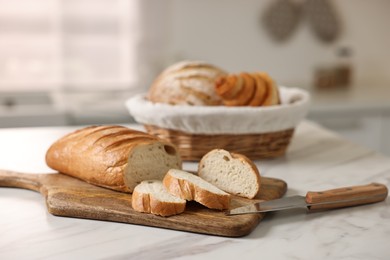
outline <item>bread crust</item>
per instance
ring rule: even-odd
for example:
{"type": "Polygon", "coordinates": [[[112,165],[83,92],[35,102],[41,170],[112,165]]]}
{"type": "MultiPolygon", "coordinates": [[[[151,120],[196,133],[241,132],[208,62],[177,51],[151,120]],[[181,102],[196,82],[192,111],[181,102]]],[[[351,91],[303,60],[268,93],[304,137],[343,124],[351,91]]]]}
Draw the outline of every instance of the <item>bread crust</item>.
{"type": "Polygon", "coordinates": [[[169,170],[163,179],[163,183],[167,190],[172,194],[183,199],[191,201],[192,200],[196,201],[205,206],[212,209],[220,209],[218,210],[228,209],[230,205],[230,195],[217,194],[201,188],[198,186],[190,182],[183,179],[176,178],[170,174],[169,170]]]}
{"type": "Polygon", "coordinates": [[[132,206],[134,210],[145,213],[149,213],[166,217],[179,214],[184,212],[186,203],[162,201],[157,198],[155,198],[152,194],[148,193],[138,192],[136,188],[132,195],[132,206]]]}
{"type": "Polygon", "coordinates": [[[243,162],[248,164],[250,166],[256,177],[256,184],[258,188],[258,191],[252,196],[251,196],[247,198],[252,199],[254,198],[260,193],[261,189],[261,176],[259,171],[257,167],[253,162],[252,160],[251,160],[246,156],[245,155],[231,152],[230,155],[231,153],[232,158],[237,159],[243,162]]]}
{"type": "Polygon", "coordinates": [[[77,130],[61,138],[51,145],[46,154],[46,162],[49,167],[62,173],[78,178],[95,185],[123,192],[132,192],[135,187],[129,187],[125,181],[125,177],[126,171],[133,166],[128,164],[129,154],[137,147],[148,145],[168,145],[176,150],[178,168],[181,168],[181,159],[174,145],[161,140],[156,137],[143,132],[134,130],[121,126],[111,126],[92,126],[77,130]]]}

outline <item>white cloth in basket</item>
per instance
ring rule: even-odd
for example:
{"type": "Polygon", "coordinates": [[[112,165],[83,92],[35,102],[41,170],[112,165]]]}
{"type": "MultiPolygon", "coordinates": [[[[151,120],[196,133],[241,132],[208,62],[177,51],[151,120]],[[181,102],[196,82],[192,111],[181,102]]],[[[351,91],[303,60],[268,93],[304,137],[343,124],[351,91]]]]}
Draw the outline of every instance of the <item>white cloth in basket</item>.
{"type": "Polygon", "coordinates": [[[152,103],[145,98],[146,94],[139,94],[127,100],[126,105],[130,113],[138,123],[153,125],[163,128],[182,131],[187,133],[196,134],[256,134],[273,132],[285,130],[296,127],[301,120],[305,117],[308,111],[310,97],[307,91],[297,88],[279,87],[281,99],[281,105],[265,107],[239,107],[217,106],[199,106],[173,105],[158,103],[152,103]]]}

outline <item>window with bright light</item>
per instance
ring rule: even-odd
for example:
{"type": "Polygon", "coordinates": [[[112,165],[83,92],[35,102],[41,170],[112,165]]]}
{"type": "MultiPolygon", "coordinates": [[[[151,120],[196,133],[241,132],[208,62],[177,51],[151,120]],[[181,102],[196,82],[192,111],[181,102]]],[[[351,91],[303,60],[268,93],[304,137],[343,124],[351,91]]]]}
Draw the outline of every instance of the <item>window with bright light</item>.
{"type": "Polygon", "coordinates": [[[0,0],[0,91],[36,91],[49,90],[72,91],[95,90],[124,90],[140,87],[148,73],[152,70],[157,68],[152,66],[163,62],[160,53],[155,53],[160,40],[154,37],[153,42],[146,43],[154,27],[145,25],[145,18],[141,15],[154,11],[152,4],[137,0],[0,0]],[[149,56],[154,53],[154,57],[149,56]]]}

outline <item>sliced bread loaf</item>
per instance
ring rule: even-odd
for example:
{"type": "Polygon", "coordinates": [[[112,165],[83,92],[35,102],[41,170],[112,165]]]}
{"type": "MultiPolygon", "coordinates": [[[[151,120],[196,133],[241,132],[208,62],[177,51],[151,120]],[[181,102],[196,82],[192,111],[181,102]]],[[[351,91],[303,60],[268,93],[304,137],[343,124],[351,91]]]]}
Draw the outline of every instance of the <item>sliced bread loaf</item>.
{"type": "Polygon", "coordinates": [[[163,180],[164,185],[170,193],[181,198],[189,201],[193,200],[198,202],[203,205],[209,208],[216,209],[228,209],[230,204],[230,194],[223,191],[211,184],[207,182],[198,176],[188,172],[176,169],[170,169],[165,176],[163,180]]]}
{"type": "Polygon", "coordinates": [[[182,163],[181,159],[176,147],[172,144],[147,133],[138,131],[121,126],[113,125],[107,125],[105,126],[92,126],[80,129],[61,138],[51,145],[46,154],[46,162],[49,167],[60,172],[83,180],[92,184],[124,192],[132,192],[135,186],[142,181],[151,179],[162,180],[166,172],[171,168],[177,168],[181,169],[182,163]]]}
{"type": "Polygon", "coordinates": [[[246,72],[238,74],[229,74],[221,76],[215,80],[215,93],[222,99],[222,103],[226,106],[270,106],[280,104],[280,100],[278,88],[273,79],[266,73],[263,72],[245,73],[246,72]]]}
{"type": "Polygon", "coordinates": [[[184,212],[186,203],[184,199],[179,198],[170,194],[163,185],[161,181],[157,180],[146,180],[148,181],[143,181],[138,185],[135,188],[132,195],[132,205],[133,209],[139,212],[151,213],[156,215],[167,216],[175,215],[184,212]]]}
{"type": "Polygon", "coordinates": [[[252,199],[259,193],[260,187],[260,174],[255,164],[247,157],[241,154],[231,153],[222,149],[215,149],[204,155],[199,164],[198,175],[203,179],[228,193],[252,199]]]}

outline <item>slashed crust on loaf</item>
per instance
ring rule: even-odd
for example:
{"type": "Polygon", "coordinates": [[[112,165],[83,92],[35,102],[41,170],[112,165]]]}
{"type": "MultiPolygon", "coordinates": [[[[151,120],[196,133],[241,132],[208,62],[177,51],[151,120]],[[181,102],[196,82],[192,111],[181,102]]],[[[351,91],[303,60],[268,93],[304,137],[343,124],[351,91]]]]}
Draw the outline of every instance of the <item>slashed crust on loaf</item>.
{"type": "Polygon", "coordinates": [[[194,200],[207,207],[213,209],[228,209],[230,204],[230,195],[211,184],[207,182],[198,176],[191,173],[176,169],[172,169],[168,171],[163,180],[164,185],[170,193],[176,196],[189,201],[194,200]]]}
{"type": "Polygon", "coordinates": [[[157,180],[146,180],[137,185],[134,190],[132,196],[132,205],[133,209],[139,212],[150,213],[157,215],[165,216],[169,216],[178,214],[183,213],[185,209],[186,201],[170,194],[163,185],[161,181],[157,180]]]}
{"type": "Polygon", "coordinates": [[[200,61],[184,61],[172,65],[163,71],[155,80],[150,87],[147,97],[150,101],[157,103],[166,103],[176,105],[221,105],[221,100],[214,90],[214,82],[216,78],[226,74],[223,70],[213,65],[200,61]]]}
{"type": "Polygon", "coordinates": [[[134,130],[121,126],[92,126],[81,129],[67,135],[56,141],[48,150],[46,154],[46,162],[49,167],[60,172],[83,180],[92,184],[124,192],[132,192],[135,186],[142,181],[148,179],[162,179],[168,169],[173,168],[181,168],[182,162],[175,146],[156,137],[143,132],[134,130]]]}
{"type": "Polygon", "coordinates": [[[202,157],[202,158],[198,166],[198,175],[202,178],[224,191],[235,195],[252,199],[260,192],[260,188],[261,180],[259,171],[255,164],[248,158],[242,154],[232,153],[222,149],[214,149],[202,157]]]}

